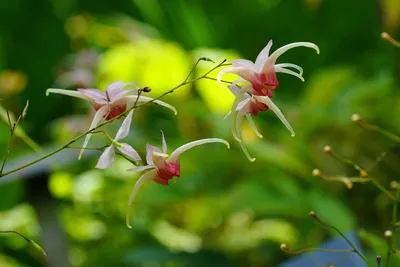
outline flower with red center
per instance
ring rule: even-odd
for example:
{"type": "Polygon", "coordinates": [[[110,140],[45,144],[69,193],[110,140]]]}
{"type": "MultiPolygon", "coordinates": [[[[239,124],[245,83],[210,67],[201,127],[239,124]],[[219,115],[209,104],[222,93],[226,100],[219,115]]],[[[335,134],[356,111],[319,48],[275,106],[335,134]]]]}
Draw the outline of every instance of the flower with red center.
{"type": "MultiPolygon", "coordinates": [[[[126,87],[132,87],[131,83],[124,83],[120,81],[109,84],[104,92],[97,89],[77,89],[77,91],[72,90],[54,89],[48,89],[45,94],[53,93],[66,95],[83,99],[91,103],[96,111],[89,129],[94,129],[103,119],[108,120],[113,119],[132,107],[137,101],[138,103],[152,101],[155,103],[173,110],[176,116],[177,112],[176,109],[172,106],[162,101],[158,100],[153,101],[153,98],[142,96],[139,97],[137,93],[138,89],[131,89],[125,90],[126,87]]],[[[83,146],[83,148],[80,153],[79,158],[80,159],[83,153],[84,149],[87,145],[92,135],[90,132],[86,137],[83,146]]]]}
{"type": "Polygon", "coordinates": [[[128,204],[126,219],[126,223],[129,228],[131,228],[129,222],[130,212],[133,200],[141,186],[146,180],[152,180],[163,185],[168,185],[170,180],[174,177],[180,177],[180,163],[179,158],[182,153],[197,146],[209,143],[216,143],[216,142],[225,144],[229,149],[229,143],[223,139],[213,138],[202,139],[188,143],[178,148],[169,155],[166,154],[167,150],[167,145],[162,130],[162,150],[156,147],[147,144],[146,149],[146,160],[148,165],[138,167],[128,170],[129,171],[137,172],[145,170],[150,170],[141,176],[137,181],[131,193],[128,204]]]}
{"type": "Polygon", "coordinates": [[[254,95],[270,95],[272,91],[278,87],[278,82],[276,74],[278,72],[284,73],[295,76],[304,81],[302,74],[303,71],[301,67],[297,65],[289,63],[276,64],[276,59],[290,49],[303,46],[315,49],[319,55],[319,49],[317,45],[307,42],[297,42],[286,45],[278,49],[269,56],[269,52],[272,45],[272,39],[263,50],[259,54],[255,62],[243,59],[233,60],[231,62],[233,67],[222,70],[217,77],[218,81],[220,81],[222,76],[226,73],[233,73],[238,75],[243,79],[249,82],[252,86],[248,88],[250,93],[254,95]],[[292,68],[298,70],[299,73],[293,71],[287,68],[292,68]]]}
{"type": "Polygon", "coordinates": [[[132,109],[124,120],[115,137],[112,141],[111,145],[106,148],[103,153],[100,157],[98,162],[95,168],[103,169],[107,168],[113,163],[115,155],[115,148],[121,152],[124,156],[132,160],[139,160],[141,159],[136,150],[132,148],[129,144],[125,143],[119,143],[120,140],[128,136],[132,119],[133,111],[132,109]]]}

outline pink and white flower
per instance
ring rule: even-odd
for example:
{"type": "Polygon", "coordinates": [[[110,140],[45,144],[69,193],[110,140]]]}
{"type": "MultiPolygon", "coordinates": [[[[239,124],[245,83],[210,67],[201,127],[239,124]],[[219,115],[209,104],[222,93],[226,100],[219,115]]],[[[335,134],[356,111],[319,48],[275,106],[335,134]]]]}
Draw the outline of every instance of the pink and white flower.
{"type": "Polygon", "coordinates": [[[126,220],[126,224],[130,229],[129,219],[131,207],[134,199],[138,191],[143,183],[148,180],[152,180],[163,185],[168,185],[170,180],[174,177],[180,177],[180,162],[179,158],[182,153],[197,146],[209,143],[224,143],[228,148],[230,147],[228,142],[222,139],[216,138],[210,138],[194,141],[186,144],[178,148],[168,156],[167,151],[167,145],[162,130],[162,150],[156,147],[147,144],[146,149],[146,160],[148,165],[138,167],[128,170],[129,171],[138,172],[146,170],[150,170],[141,176],[137,181],[132,191],[129,199],[126,220]]]}
{"type": "Polygon", "coordinates": [[[132,119],[133,113],[133,109],[124,120],[115,137],[112,141],[112,144],[106,148],[100,157],[98,162],[95,168],[103,169],[107,168],[113,163],[115,155],[115,148],[118,150],[125,156],[132,160],[140,160],[141,158],[137,152],[129,144],[125,143],[119,143],[118,141],[128,136],[132,119]]]}
{"type": "Polygon", "coordinates": [[[222,70],[217,77],[218,80],[222,85],[221,80],[222,76],[226,73],[233,73],[239,75],[244,80],[248,81],[252,86],[247,88],[249,93],[256,95],[271,96],[273,90],[277,88],[279,84],[276,75],[277,72],[284,73],[295,76],[304,81],[302,75],[303,71],[300,66],[290,63],[286,63],[276,64],[277,59],[288,50],[297,47],[307,47],[315,49],[319,55],[319,49],[317,45],[307,42],[297,42],[286,45],[278,49],[270,55],[269,54],[270,49],[272,46],[272,39],[263,50],[258,55],[255,63],[249,60],[244,59],[232,60],[231,62],[233,67],[222,70]],[[287,68],[297,69],[300,72],[298,73],[287,68]]]}
{"type": "MultiPolygon", "coordinates": [[[[108,86],[104,92],[97,89],[77,89],[77,91],[71,90],[55,89],[51,88],[46,91],[46,95],[53,93],[66,95],[83,99],[91,103],[96,111],[89,130],[93,129],[104,120],[108,120],[113,119],[132,107],[136,101],[139,103],[151,101],[155,103],[168,108],[174,111],[175,115],[177,114],[177,110],[171,105],[159,100],[152,101],[154,100],[150,97],[140,96],[138,100],[137,89],[132,89],[132,83],[124,83],[120,81],[116,81],[108,86]],[[125,90],[127,87],[131,89],[125,90]]],[[[91,133],[87,134],[78,159],[82,157],[83,152],[89,141],[92,135],[91,133]]]]}

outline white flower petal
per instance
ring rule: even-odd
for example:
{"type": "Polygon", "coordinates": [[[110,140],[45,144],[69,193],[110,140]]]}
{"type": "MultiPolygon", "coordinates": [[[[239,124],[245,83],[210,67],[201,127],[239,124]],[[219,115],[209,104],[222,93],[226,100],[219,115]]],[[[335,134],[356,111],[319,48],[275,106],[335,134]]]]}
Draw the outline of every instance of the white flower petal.
{"type": "Polygon", "coordinates": [[[108,101],[105,94],[97,89],[77,89],[77,90],[91,99],[95,102],[99,104],[107,104],[108,102],[108,101]]]}
{"type": "Polygon", "coordinates": [[[292,75],[298,78],[302,81],[304,82],[305,81],[303,77],[299,74],[295,72],[294,71],[279,67],[275,66],[275,72],[277,72],[278,74],[278,72],[287,74],[292,75]]]}
{"type": "Polygon", "coordinates": [[[231,111],[229,111],[224,117],[224,121],[231,113],[231,111]]]}
{"type": "Polygon", "coordinates": [[[83,99],[88,101],[92,101],[92,99],[86,95],[78,91],[71,90],[57,89],[51,88],[46,90],[46,94],[48,97],[49,93],[61,94],[66,95],[83,99]]]}
{"type": "Polygon", "coordinates": [[[302,77],[303,72],[303,69],[299,66],[295,64],[289,63],[282,63],[280,64],[276,64],[275,67],[286,68],[293,68],[299,71],[299,73],[302,77]]]}
{"type": "Polygon", "coordinates": [[[259,138],[263,138],[262,134],[259,132],[257,128],[251,115],[252,114],[246,114],[246,117],[250,124],[252,128],[256,134],[259,138]]]}
{"type": "Polygon", "coordinates": [[[231,60],[231,63],[233,67],[242,67],[252,69],[254,69],[254,63],[252,61],[244,59],[239,59],[235,60],[231,60]]]}
{"type": "MultiPolygon", "coordinates": [[[[177,112],[176,108],[169,104],[160,100],[156,100],[152,102],[154,103],[164,107],[171,109],[174,113],[174,115],[177,115],[178,112],[177,112]]],[[[144,96],[141,95],[138,101],[138,103],[148,102],[153,100],[153,98],[144,96]]],[[[135,103],[137,98],[137,95],[133,95],[129,96],[125,96],[131,101],[128,102],[132,103],[135,103]]]]}
{"type": "Polygon", "coordinates": [[[144,170],[153,169],[156,167],[153,165],[144,165],[146,166],[142,166],[136,167],[128,170],[126,171],[135,172],[140,172],[144,170]]]}
{"type": "Polygon", "coordinates": [[[237,107],[239,104],[243,99],[246,93],[244,92],[246,91],[241,90],[236,96],[236,97],[233,104],[231,108],[231,112],[232,116],[231,121],[231,131],[234,138],[236,140],[240,142],[240,140],[237,135],[236,133],[235,126],[235,117],[234,115],[236,111],[237,107]]]}
{"type": "Polygon", "coordinates": [[[121,146],[116,146],[119,151],[126,156],[133,160],[141,160],[141,158],[140,156],[135,149],[134,149],[128,144],[124,143],[120,143],[121,146]]]}
{"type": "Polygon", "coordinates": [[[246,99],[239,103],[236,108],[236,111],[238,111],[244,108],[251,100],[251,98],[247,95],[245,95],[245,97],[246,99]]]}
{"type": "Polygon", "coordinates": [[[167,153],[167,145],[164,134],[162,130],[160,130],[162,134],[162,147],[163,153],[167,153]]]}
{"type": "Polygon", "coordinates": [[[248,158],[250,162],[253,162],[257,159],[252,157],[251,157],[248,151],[243,142],[240,142],[240,145],[247,158],[248,158]]]}
{"type": "Polygon", "coordinates": [[[266,46],[264,48],[259,54],[255,62],[255,70],[260,73],[265,63],[269,56],[270,47],[271,48],[273,43],[271,39],[266,46]]]}
{"type": "Polygon", "coordinates": [[[120,93],[122,92],[125,85],[122,81],[116,81],[108,85],[105,91],[106,91],[110,99],[110,103],[111,102],[115,101],[115,97],[120,93]]]}
{"type": "Polygon", "coordinates": [[[246,113],[246,110],[244,109],[240,109],[236,117],[236,134],[240,141],[241,143],[242,139],[242,133],[241,128],[245,113],[246,113]]]}
{"type": "Polygon", "coordinates": [[[278,49],[271,54],[263,68],[265,68],[265,66],[271,64],[275,64],[275,63],[279,56],[291,49],[297,47],[307,47],[316,50],[317,54],[320,54],[319,47],[313,43],[307,42],[296,42],[294,43],[288,44],[278,49]]]}
{"type": "Polygon", "coordinates": [[[114,140],[117,141],[122,139],[128,136],[130,129],[132,118],[134,110],[131,110],[127,116],[124,120],[119,129],[116,135],[114,140]]]}
{"type": "Polygon", "coordinates": [[[111,146],[107,147],[104,151],[100,157],[98,162],[96,166],[96,168],[103,169],[105,169],[109,167],[113,163],[115,154],[114,147],[112,144],[111,146]]]}
{"type": "Polygon", "coordinates": [[[130,89],[128,90],[123,90],[117,94],[112,97],[111,99],[111,103],[113,103],[119,100],[125,96],[138,90],[134,89],[130,89]]]}
{"type": "MultiPolygon", "coordinates": [[[[94,129],[100,122],[107,113],[108,111],[108,106],[103,106],[96,112],[91,124],[89,130],[94,129]]],[[[92,135],[90,132],[89,134],[87,134],[83,145],[83,149],[81,151],[79,155],[78,160],[80,160],[85,149],[84,149],[87,145],[92,135]]]]}
{"type": "Polygon", "coordinates": [[[232,68],[228,68],[221,71],[219,73],[217,76],[217,80],[221,86],[225,86],[221,81],[222,76],[227,73],[232,73],[238,75],[242,78],[248,81],[252,81],[254,79],[255,75],[255,73],[253,69],[242,67],[234,67],[232,68]]]}
{"type": "Polygon", "coordinates": [[[292,128],[287,120],[280,110],[272,101],[269,97],[265,96],[254,96],[254,97],[256,100],[265,104],[273,111],[286,127],[290,132],[292,137],[296,135],[295,134],[292,128]]]}
{"type": "Polygon", "coordinates": [[[150,180],[151,180],[157,177],[157,174],[155,170],[152,170],[142,175],[137,181],[134,187],[133,188],[129,198],[126,214],[126,224],[128,228],[132,228],[130,224],[130,217],[132,204],[135,197],[140,188],[145,181],[150,180]]]}
{"type": "Polygon", "coordinates": [[[230,147],[230,146],[228,142],[222,139],[218,138],[209,138],[207,139],[203,139],[191,142],[184,145],[176,149],[170,156],[167,160],[167,162],[176,163],[180,155],[181,154],[186,151],[196,146],[197,146],[209,143],[221,143],[225,144],[229,149],[230,147]]]}
{"type": "Polygon", "coordinates": [[[157,147],[153,146],[149,144],[147,144],[146,147],[146,162],[150,165],[154,165],[152,157],[153,157],[153,152],[156,152],[161,153],[161,150],[157,147]]]}

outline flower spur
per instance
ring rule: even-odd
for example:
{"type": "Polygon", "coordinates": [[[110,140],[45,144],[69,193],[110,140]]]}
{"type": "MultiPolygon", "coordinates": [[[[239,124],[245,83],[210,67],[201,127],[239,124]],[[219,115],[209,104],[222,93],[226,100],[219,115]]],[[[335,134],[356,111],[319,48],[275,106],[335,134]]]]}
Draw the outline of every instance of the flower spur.
{"type": "MultiPolygon", "coordinates": [[[[96,111],[89,130],[94,129],[103,119],[108,120],[112,119],[118,116],[135,105],[136,101],[139,103],[152,101],[155,103],[168,108],[174,111],[175,115],[177,114],[177,110],[172,106],[162,101],[143,96],[139,96],[138,93],[133,94],[139,90],[132,88],[132,84],[128,83],[124,83],[120,81],[116,81],[107,86],[106,90],[103,92],[97,89],[87,89],[67,90],[50,88],[52,89],[47,89],[46,94],[53,93],[66,95],[83,99],[91,103],[96,111]],[[125,90],[129,86],[131,89],[125,90]]],[[[93,133],[88,133],[86,137],[80,153],[78,159],[81,159],[83,153],[93,133]]]]}
{"type": "Polygon", "coordinates": [[[175,150],[168,156],[167,151],[167,145],[164,136],[164,134],[161,130],[162,136],[162,150],[156,147],[147,144],[146,149],[146,161],[148,165],[137,167],[127,171],[138,172],[146,170],[150,170],[141,176],[137,181],[131,193],[128,204],[126,216],[126,223],[129,228],[131,228],[130,223],[129,225],[130,212],[133,201],[138,191],[143,183],[148,180],[152,180],[163,185],[168,185],[171,178],[176,177],[180,177],[180,162],[179,158],[182,153],[197,146],[209,143],[224,143],[228,148],[230,147],[228,142],[222,139],[216,138],[210,138],[193,141],[181,146],[175,150]]]}
{"type": "MultiPolygon", "coordinates": [[[[263,50],[258,55],[255,63],[245,59],[231,60],[233,67],[222,70],[217,77],[217,79],[222,85],[221,80],[222,76],[227,73],[233,73],[238,75],[242,78],[236,81],[232,84],[235,86],[240,82],[246,81],[250,82],[241,87],[236,93],[236,97],[231,110],[231,114],[235,111],[240,102],[243,100],[246,93],[253,95],[256,100],[268,106],[278,117],[294,137],[295,133],[287,120],[279,109],[272,101],[272,91],[278,87],[279,83],[276,76],[276,72],[285,73],[297,77],[304,82],[303,74],[303,70],[300,66],[290,63],[276,64],[276,60],[287,51],[293,48],[302,46],[312,48],[319,54],[319,49],[317,45],[307,42],[297,42],[286,45],[278,49],[269,56],[269,52],[272,45],[272,39],[263,50]],[[289,69],[288,68],[297,69],[298,73],[289,69]]],[[[233,135],[235,139],[240,140],[236,134],[233,135]]]]}

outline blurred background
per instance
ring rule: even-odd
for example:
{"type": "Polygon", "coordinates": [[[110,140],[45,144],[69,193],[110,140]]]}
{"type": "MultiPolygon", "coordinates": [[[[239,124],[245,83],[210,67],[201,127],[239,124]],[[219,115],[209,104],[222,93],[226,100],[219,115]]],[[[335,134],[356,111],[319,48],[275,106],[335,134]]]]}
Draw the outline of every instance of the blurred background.
{"type": "MultiPolygon", "coordinates": [[[[297,48],[282,56],[278,61],[298,64],[304,68],[305,84],[292,76],[278,75],[280,85],[273,98],[296,130],[296,138],[292,137],[272,112],[260,113],[255,120],[265,139],[256,138],[247,122],[243,126],[244,138],[250,154],[258,159],[251,164],[231,136],[228,119],[223,119],[234,100],[229,91],[213,81],[203,80],[182,88],[163,99],[178,109],[178,116],[163,107],[150,105],[135,112],[129,142],[144,156],[146,143],[161,146],[160,128],[164,130],[170,151],[186,142],[209,137],[219,137],[231,141],[230,151],[217,144],[198,147],[181,157],[181,178],[167,187],[151,182],[144,185],[136,199],[132,231],[126,227],[124,219],[128,197],[138,175],[126,172],[131,165],[120,158],[106,171],[93,169],[100,153],[87,153],[83,160],[77,162],[78,151],[62,151],[46,165],[3,178],[0,184],[0,230],[16,230],[41,244],[48,254],[46,258],[16,235],[0,235],[0,267],[27,266],[139,266],[148,267],[275,266],[291,258],[278,248],[282,242],[294,248],[315,247],[335,236],[307,216],[310,210],[316,210],[320,217],[346,232],[356,230],[366,255],[370,258],[387,253],[383,232],[390,226],[392,202],[371,184],[357,184],[350,191],[342,183],[328,183],[310,175],[316,167],[326,176],[357,176],[357,172],[326,155],[321,149],[328,144],[339,154],[358,162],[386,187],[400,177],[398,144],[375,132],[366,131],[349,119],[353,113],[394,133],[399,133],[400,97],[400,51],[379,38],[384,30],[400,39],[400,1],[330,0],[229,0],[211,1],[189,0],[36,0],[0,1],[0,104],[18,116],[29,99],[31,105],[19,135],[13,139],[9,167],[23,164],[40,153],[35,143],[42,149],[60,146],[88,128],[93,114],[92,108],[83,101],[60,95],[44,96],[48,87],[71,89],[81,87],[104,88],[112,81],[119,80],[153,88],[149,96],[155,97],[182,82],[197,59],[204,56],[217,62],[227,59],[245,58],[253,60],[271,38],[274,42],[272,51],[290,42],[305,41],[316,43],[321,49],[320,56],[308,48],[297,48]],[[386,156],[378,161],[383,152],[386,156]]],[[[3,122],[0,126],[0,147],[3,155],[10,132],[3,122]]],[[[212,62],[202,62],[193,75],[198,76],[214,66],[212,62]]],[[[104,145],[106,140],[94,137],[90,146],[104,145]]],[[[118,124],[105,128],[113,135],[118,124]]],[[[399,266],[396,258],[391,264],[399,266]]]]}

